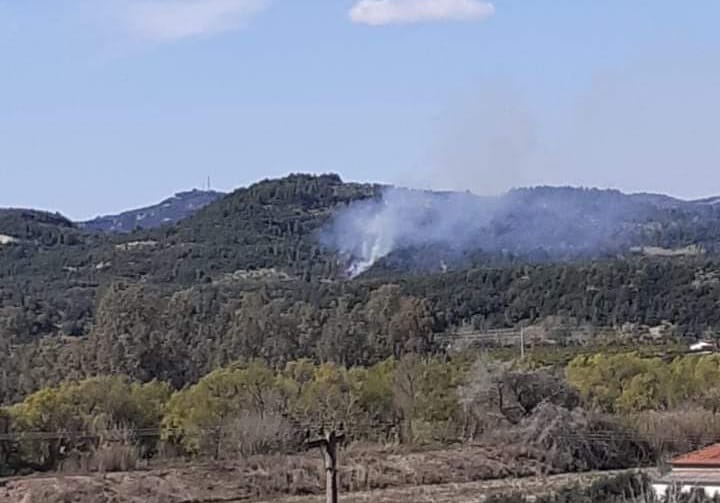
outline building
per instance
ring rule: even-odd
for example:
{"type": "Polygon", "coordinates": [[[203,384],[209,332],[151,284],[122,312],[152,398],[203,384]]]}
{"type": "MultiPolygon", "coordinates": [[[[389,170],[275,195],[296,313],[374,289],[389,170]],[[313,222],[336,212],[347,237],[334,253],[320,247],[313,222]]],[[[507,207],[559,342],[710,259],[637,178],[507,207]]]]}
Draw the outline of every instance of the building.
{"type": "Polygon", "coordinates": [[[673,459],[671,463],[671,471],[665,475],[653,481],[653,488],[657,496],[663,497],[669,488],[676,488],[683,492],[689,492],[695,489],[703,489],[708,497],[713,497],[720,494],[720,444],[715,444],[708,447],[673,459]]]}

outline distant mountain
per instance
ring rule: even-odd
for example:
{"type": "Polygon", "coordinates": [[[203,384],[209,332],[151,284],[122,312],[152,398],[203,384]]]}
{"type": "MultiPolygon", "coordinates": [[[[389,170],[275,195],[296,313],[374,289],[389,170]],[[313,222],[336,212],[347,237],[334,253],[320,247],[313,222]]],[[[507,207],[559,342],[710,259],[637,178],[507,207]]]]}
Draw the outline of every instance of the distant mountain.
{"type": "Polygon", "coordinates": [[[143,208],[130,210],[116,215],[101,216],[89,221],[77,224],[81,228],[93,231],[126,233],[139,229],[150,229],[177,222],[191,216],[201,209],[224,196],[225,193],[214,191],[195,190],[178,193],[156,205],[143,208]]]}

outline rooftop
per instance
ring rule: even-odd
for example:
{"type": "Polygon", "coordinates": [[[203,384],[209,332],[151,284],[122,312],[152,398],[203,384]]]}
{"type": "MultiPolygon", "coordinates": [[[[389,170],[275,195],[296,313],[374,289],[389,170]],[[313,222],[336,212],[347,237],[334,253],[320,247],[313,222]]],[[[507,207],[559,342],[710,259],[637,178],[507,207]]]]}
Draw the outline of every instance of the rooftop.
{"type": "Polygon", "coordinates": [[[676,468],[720,468],[720,443],[718,443],[697,451],[692,452],[676,458],[672,459],[672,466],[676,468]]]}

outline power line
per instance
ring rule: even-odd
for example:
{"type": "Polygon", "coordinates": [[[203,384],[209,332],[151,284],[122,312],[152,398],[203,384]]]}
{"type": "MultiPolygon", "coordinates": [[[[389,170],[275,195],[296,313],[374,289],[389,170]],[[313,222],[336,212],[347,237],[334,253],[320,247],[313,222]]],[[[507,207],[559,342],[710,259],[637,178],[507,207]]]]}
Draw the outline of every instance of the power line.
{"type": "MultiPolygon", "coordinates": [[[[223,428],[204,428],[188,430],[177,428],[158,428],[122,429],[115,429],[102,432],[78,431],[37,431],[0,433],[0,441],[61,440],[80,440],[124,437],[137,439],[177,435],[181,436],[203,434],[216,434],[223,431],[223,428]]],[[[625,440],[648,441],[711,443],[720,442],[720,433],[713,435],[685,435],[614,430],[601,430],[561,432],[548,431],[548,436],[557,439],[582,439],[603,441],[618,440],[625,440]]],[[[385,433],[387,428],[397,428],[400,424],[393,422],[367,423],[347,423],[354,433],[370,434],[374,433],[381,434],[385,433]]],[[[320,429],[317,422],[296,424],[286,433],[295,434],[316,431],[320,429]]],[[[330,420],[328,424],[334,423],[330,420]]]]}
{"type": "MultiPolygon", "coordinates": [[[[0,441],[47,440],[89,440],[94,439],[127,437],[132,438],[149,438],[166,436],[170,437],[174,435],[182,436],[202,434],[217,434],[227,429],[222,427],[212,428],[194,428],[190,429],[154,427],[152,428],[126,429],[121,428],[102,431],[42,431],[12,432],[0,433],[0,441]]],[[[347,423],[352,426],[354,432],[367,433],[384,433],[378,429],[398,426],[392,422],[380,422],[374,423],[360,422],[358,423],[347,423]]],[[[289,423],[289,430],[284,433],[292,434],[302,434],[316,431],[323,422],[289,423]]],[[[340,421],[326,421],[325,424],[329,426],[340,421]]]]}

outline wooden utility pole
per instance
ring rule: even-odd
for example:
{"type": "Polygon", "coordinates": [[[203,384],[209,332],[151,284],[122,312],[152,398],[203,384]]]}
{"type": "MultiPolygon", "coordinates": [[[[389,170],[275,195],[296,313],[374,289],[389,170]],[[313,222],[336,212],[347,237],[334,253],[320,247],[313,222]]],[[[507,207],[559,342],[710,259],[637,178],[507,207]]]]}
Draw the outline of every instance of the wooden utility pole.
{"type": "Polygon", "coordinates": [[[337,445],[344,440],[345,436],[343,432],[338,433],[334,430],[322,430],[319,437],[314,439],[309,440],[306,444],[308,448],[320,448],[322,452],[323,456],[326,475],[326,503],[338,503],[338,497],[337,460],[337,445]]]}

